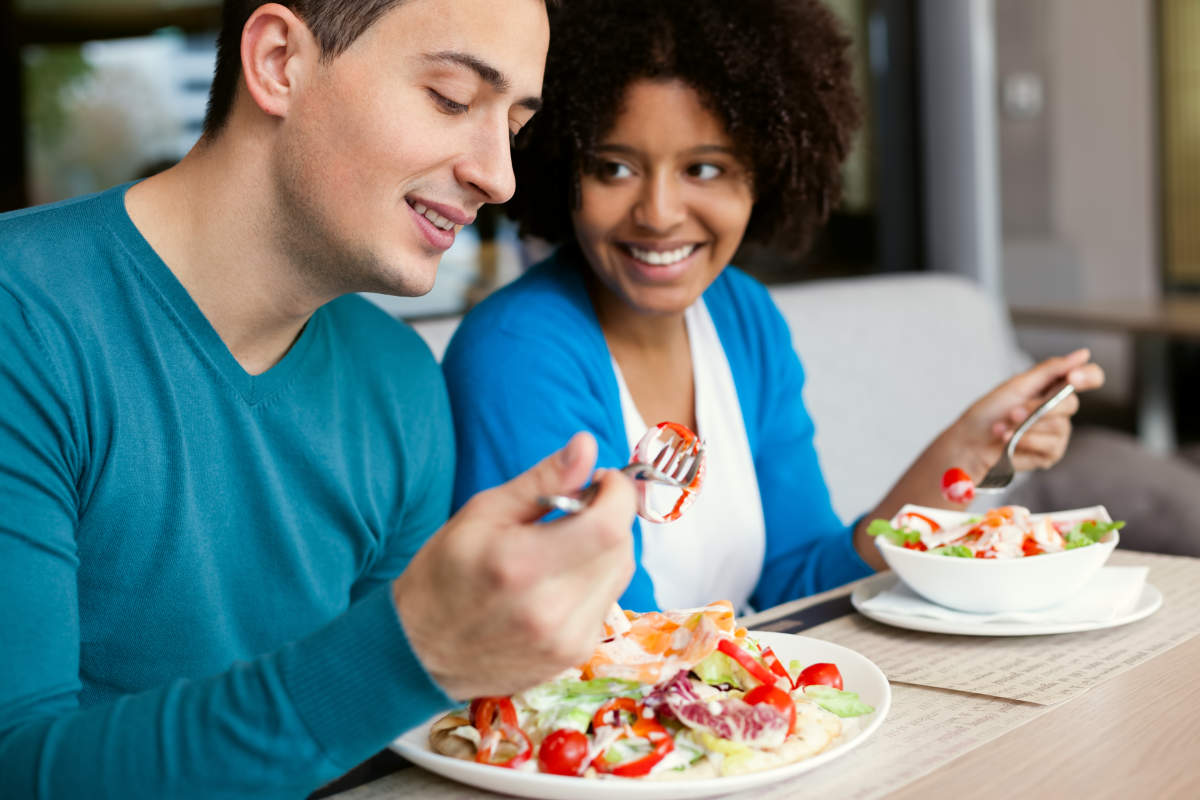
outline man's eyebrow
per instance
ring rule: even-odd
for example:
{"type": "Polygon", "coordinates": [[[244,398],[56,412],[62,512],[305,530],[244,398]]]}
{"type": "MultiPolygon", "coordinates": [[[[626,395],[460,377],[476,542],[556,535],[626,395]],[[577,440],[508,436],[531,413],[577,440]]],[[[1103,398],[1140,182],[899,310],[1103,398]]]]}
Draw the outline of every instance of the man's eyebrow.
{"type": "MultiPolygon", "coordinates": [[[[474,72],[500,94],[510,90],[511,85],[507,78],[497,69],[474,55],[457,51],[441,51],[422,55],[425,61],[447,63],[468,68],[474,72]]],[[[541,110],[542,104],[541,98],[536,97],[528,97],[520,100],[516,103],[534,112],[541,110]]]]}

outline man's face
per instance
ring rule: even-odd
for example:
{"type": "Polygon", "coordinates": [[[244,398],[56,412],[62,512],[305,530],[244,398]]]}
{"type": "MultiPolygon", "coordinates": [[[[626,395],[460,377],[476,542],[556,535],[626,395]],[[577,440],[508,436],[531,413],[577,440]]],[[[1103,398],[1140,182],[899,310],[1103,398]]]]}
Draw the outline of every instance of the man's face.
{"type": "Polygon", "coordinates": [[[538,106],[549,33],[544,0],[408,0],[384,15],[336,59],[313,66],[303,75],[293,104],[281,122],[274,164],[285,248],[320,292],[367,291],[419,296],[432,288],[441,255],[484,203],[504,203],[514,191],[509,138],[528,121],[538,106]]]}

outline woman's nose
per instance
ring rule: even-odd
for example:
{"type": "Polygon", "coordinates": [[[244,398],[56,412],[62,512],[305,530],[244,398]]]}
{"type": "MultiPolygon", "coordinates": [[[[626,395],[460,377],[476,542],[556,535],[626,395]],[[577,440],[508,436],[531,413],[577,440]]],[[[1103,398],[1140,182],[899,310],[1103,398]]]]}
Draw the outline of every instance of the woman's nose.
{"type": "Polygon", "coordinates": [[[641,227],[656,232],[668,231],[683,221],[686,216],[686,209],[678,182],[671,175],[654,175],[644,183],[641,194],[634,209],[634,222],[641,227]]]}

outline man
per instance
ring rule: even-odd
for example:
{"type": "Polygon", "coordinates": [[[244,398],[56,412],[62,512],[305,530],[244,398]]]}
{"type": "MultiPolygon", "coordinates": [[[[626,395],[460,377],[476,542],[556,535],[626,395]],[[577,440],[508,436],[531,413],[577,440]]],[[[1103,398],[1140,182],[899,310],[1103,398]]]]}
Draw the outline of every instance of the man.
{"type": "Polygon", "coordinates": [[[480,495],[446,523],[454,459],[447,404],[438,366],[414,334],[351,293],[366,290],[418,295],[432,286],[439,257],[483,203],[504,201],[514,192],[508,141],[536,110],[548,37],[544,0],[309,0],[267,5],[227,2],[216,77],[202,141],[175,168],[131,187],[0,217],[0,796],[9,797],[299,796],[379,750],[395,735],[461,699],[514,692],[586,657],[607,608],[631,575],[633,492],[623,475],[603,472],[596,502],[579,515],[540,525],[537,496],[576,489],[587,480],[595,459],[595,441],[583,434],[514,481],[480,495]]]}

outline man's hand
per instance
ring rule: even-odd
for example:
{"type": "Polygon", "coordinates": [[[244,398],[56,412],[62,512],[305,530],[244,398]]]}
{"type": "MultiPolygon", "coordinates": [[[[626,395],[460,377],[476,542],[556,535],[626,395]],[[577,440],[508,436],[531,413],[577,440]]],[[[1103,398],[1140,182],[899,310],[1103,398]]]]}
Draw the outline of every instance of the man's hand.
{"type": "Polygon", "coordinates": [[[592,504],[581,513],[542,524],[536,523],[546,512],[537,502],[538,496],[575,491],[587,480],[596,459],[596,442],[589,434],[577,434],[564,448],[506,484],[476,495],[419,551],[403,574],[393,582],[393,599],[402,624],[416,655],[442,689],[455,699],[509,694],[550,678],[563,669],[584,662],[596,646],[606,612],[626,586],[634,570],[631,527],[635,505],[632,483],[619,471],[598,472],[594,479],[601,487],[592,504]]]}

